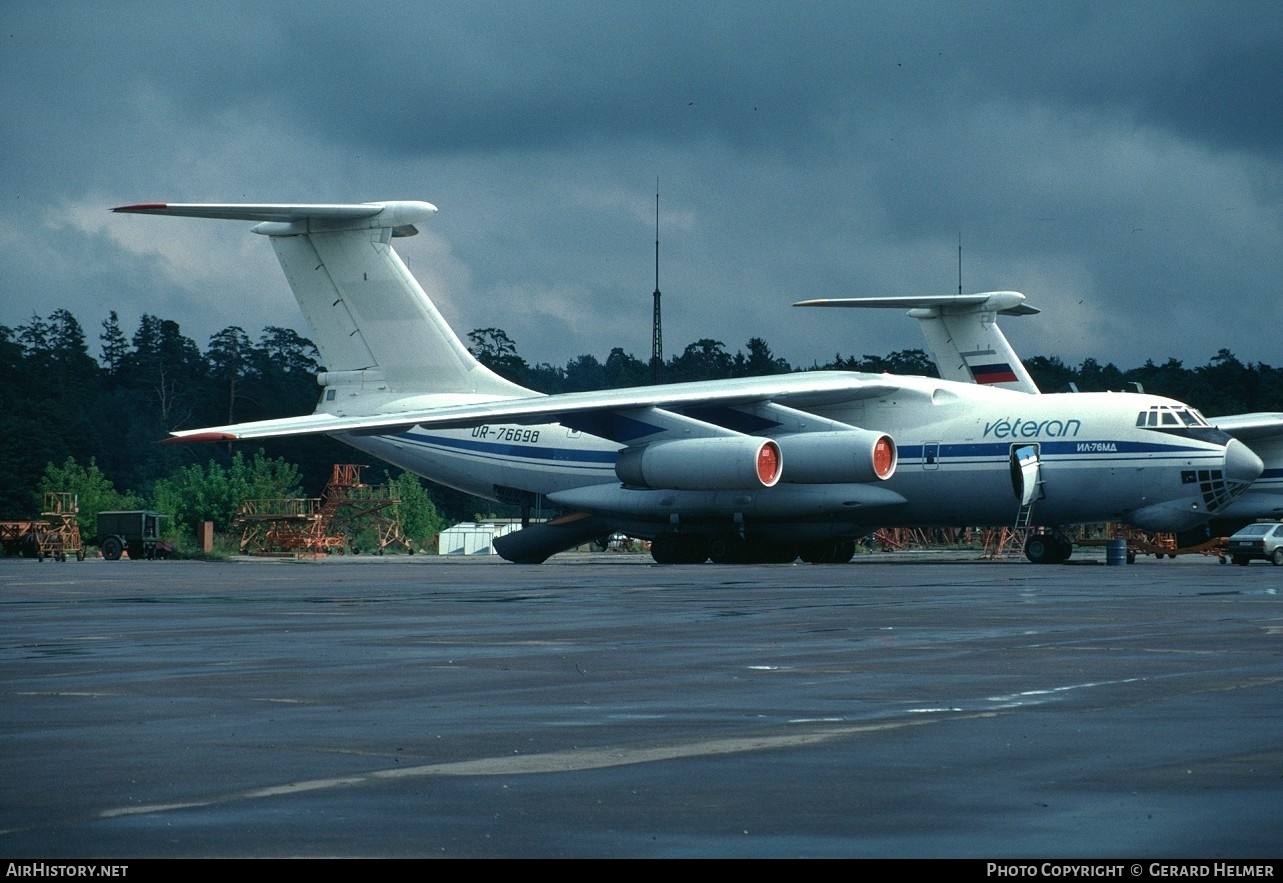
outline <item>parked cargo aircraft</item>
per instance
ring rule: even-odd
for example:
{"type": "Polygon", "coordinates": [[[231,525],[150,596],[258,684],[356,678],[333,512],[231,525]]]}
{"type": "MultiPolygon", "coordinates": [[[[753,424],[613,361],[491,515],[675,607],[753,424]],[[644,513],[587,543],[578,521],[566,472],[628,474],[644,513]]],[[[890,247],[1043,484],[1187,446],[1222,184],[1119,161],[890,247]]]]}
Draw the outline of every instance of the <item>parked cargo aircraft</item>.
{"type": "MultiPolygon", "coordinates": [[[[392,238],[414,234],[437,210],[426,202],[394,201],[332,205],[151,204],[119,207],[116,212],[258,221],[253,230],[270,239],[325,365],[318,408],[311,415],[173,432],[174,441],[248,440],[324,433],[440,484],[527,508],[540,499],[567,514],[496,539],[495,548],[508,560],[531,563],[615,530],[650,541],[656,562],[839,561],[851,558],[858,538],[881,526],[945,526],[1013,523],[1019,516],[1033,526],[1119,520],[1157,530],[1179,530],[1223,510],[1262,470],[1257,456],[1178,401],[1147,394],[1032,395],[951,380],[845,372],[817,372],[545,396],[511,383],[478,364],[392,249],[392,238]]],[[[1034,559],[1064,560],[1070,543],[1050,533],[1034,559]]]]}
{"type": "MultiPolygon", "coordinates": [[[[998,315],[1034,315],[1040,311],[1025,303],[1025,296],[1019,292],[1001,291],[984,293],[913,297],[872,297],[807,300],[794,305],[801,306],[908,309],[907,315],[918,320],[941,377],[964,382],[995,386],[1032,394],[1040,392],[998,325],[998,315]]],[[[1258,412],[1207,418],[1211,424],[1250,447],[1263,461],[1263,473],[1250,487],[1222,509],[1209,515],[1212,535],[1228,535],[1244,523],[1263,518],[1283,518],[1283,412],[1258,412]]],[[[1147,425],[1161,429],[1164,423],[1171,427],[1177,426],[1178,414],[1146,413],[1147,425]]]]}

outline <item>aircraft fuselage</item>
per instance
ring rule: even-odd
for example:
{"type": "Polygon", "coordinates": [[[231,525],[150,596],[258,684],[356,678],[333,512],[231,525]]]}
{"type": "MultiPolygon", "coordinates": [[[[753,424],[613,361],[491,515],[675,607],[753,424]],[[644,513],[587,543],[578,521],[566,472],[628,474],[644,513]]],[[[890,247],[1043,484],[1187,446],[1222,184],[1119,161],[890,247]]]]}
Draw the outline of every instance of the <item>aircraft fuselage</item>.
{"type": "MultiPolygon", "coordinates": [[[[783,480],[773,487],[727,490],[629,489],[614,474],[620,444],[556,424],[493,423],[462,429],[416,429],[390,436],[343,436],[343,441],[430,479],[479,496],[495,498],[497,487],[545,496],[559,506],[598,514],[635,536],[646,537],[680,524],[764,526],[794,534],[854,535],[870,526],[989,525],[1012,523],[1021,504],[1019,482],[1012,472],[1013,451],[1034,448],[1038,461],[1040,486],[1033,498],[1031,523],[1044,525],[1121,520],[1152,530],[1180,530],[1205,520],[1210,510],[1228,501],[1227,481],[1236,478],[1229,438],[1207,427],[1145,427],[1137,417],[1148,409],[1179,410],[1184,406],[1163,397],[1128,394],[1052,394],[1037,396],[930,378],[898,378],[899,390],[878,398],[859,398],[811,410],[821,417],[890,434],[898,448],[898,464],[891,478],[877,483],[791,483],[788,457],[782,464],[783,480]]],[[[808,374],[797,374],[799,390],[806,388],[808,374]]],[[[756,434],[773,438],[772,427],[761,427],[756,434]]]]}

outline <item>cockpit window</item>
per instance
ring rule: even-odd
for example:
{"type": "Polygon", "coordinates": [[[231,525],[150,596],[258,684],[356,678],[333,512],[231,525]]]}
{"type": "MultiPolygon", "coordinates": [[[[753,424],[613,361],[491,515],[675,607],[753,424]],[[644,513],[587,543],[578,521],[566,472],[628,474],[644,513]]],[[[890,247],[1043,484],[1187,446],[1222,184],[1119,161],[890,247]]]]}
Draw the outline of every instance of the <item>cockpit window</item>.
{"type": "Polygon", "coordinates": [[[1187,408],[1180,408],[1169,406],[1154,406],[1138,414],[1136,427],[1202,427],[1210,425],[1198,411],[1187,408]]]}

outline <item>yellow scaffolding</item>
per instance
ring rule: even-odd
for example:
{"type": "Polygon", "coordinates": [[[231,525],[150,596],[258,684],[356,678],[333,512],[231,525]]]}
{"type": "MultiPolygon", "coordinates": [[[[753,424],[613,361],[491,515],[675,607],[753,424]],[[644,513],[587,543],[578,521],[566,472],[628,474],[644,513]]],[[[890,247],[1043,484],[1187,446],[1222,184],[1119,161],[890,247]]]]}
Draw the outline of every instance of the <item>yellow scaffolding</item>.
{"type": "Polygon", "coordinates": [[[47,557],[66,562],[68,555],[72,555],[78,560],[83,560],[86,555],[77,518],[78,504],[75,494],[60,492],[46,492],[43,496],[42,520],[34,533],[37,544],[37,557],[40,561],[47,557]]]}

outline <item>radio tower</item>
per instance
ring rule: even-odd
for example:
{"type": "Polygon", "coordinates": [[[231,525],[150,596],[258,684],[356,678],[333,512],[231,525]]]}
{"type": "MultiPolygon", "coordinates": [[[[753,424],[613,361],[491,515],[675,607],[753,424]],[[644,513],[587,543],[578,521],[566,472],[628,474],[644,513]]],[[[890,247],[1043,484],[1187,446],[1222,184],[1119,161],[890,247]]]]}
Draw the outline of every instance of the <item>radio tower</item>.
{"type": "Polygon", "coordinates": [[[653,318],[651,368],[652,384],[658,384],[662,382],[663,359],[662,350],[661,305],[661,293],[659,287],[659,202],[658,181],[657,177],[656,210],[655,272],[656,286],[653,295],[653,318]]]}

